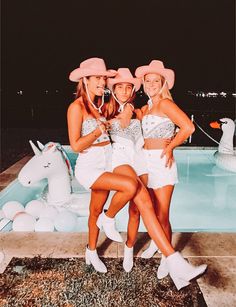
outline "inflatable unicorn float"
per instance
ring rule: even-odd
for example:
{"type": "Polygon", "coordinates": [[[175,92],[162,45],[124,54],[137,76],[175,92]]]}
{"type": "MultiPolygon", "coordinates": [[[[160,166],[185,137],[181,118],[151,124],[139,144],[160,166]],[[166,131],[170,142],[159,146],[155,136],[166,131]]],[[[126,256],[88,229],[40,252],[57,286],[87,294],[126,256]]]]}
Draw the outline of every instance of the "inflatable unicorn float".
{"type": "Polygon", "coordinates": [[[49,142],[44,146],[42,143],[38,142],[39,149],[31,140],[30,144],[35,154],[23,167],[19,172],[18,179],[21,184],[26,187],[31,187],[38,183],[41,179],[47,179],[48,183],[46,190],[42,191],[40,197],[29,202],[24,206],[20,203],[16,201],[10,201],[5,203],[1,211],[2,216],[13,221],[12,228],[16,231],[54,231],[55,228],[58,231],[72,231],[76,230],[76,224],[79,217],[87,217],[89,213],[90,192],[85,190],[77,189],[79,193],[73,193],[72,187],[72,183],[74,179],[72,167],[66,151],[59,143],[49,142]]]}
{"type": "Polygon", "coordinates": [[[220,140],[218,148],[214,155],[216,166],[217,166],[222,169],[232,172],[236,172],[236,153],[233,146],[233,141],[235,133],[235,123],[232,119],[228,118],[222,118],[218,121],[210,123],[210,127],[220,129],[224,132],[220,140]]]}
{"type": "Polygon", "coordinates": [[[46,202],[49,204],[70,209],[81,216],[87,215],[88,211],[88,206],[77,200],[80,200],[82,194],[76,194],[72,192],[71,182],[73,178],[73,170],[69,159],[64,149],[59,143],[49,142],[45,146],[39,142],[37,142],[40,150],[30,140],[30,143],[35,155],[20,171],[18,177],[19,182],[25,187],[29,187],[46,177],[48,181],[48,192],[45,198],[46,202]]]}

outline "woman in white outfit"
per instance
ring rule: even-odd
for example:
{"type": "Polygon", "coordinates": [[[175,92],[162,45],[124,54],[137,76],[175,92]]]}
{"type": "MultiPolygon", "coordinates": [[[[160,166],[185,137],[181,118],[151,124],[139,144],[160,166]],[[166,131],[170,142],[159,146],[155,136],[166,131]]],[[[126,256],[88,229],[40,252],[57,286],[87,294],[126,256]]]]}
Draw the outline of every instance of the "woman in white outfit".
{"type": "MultiPolygon", "coordinates": [[[[139,79],[133,77],[128,68],[119,68],[115,78],[108,78],[107,84],[112,94],[109,105],[107,118],[110,119],[111,126],[109,130],[111,138],[113,142],[112,167],[114,173],[127,174],[131,173],[130,175],[135,178],[139,177],[145,187],[147,184],[147,170],[143,148],[144,142],[142,134],[141,125],[140,121],[136,117],[134,106],[135,92],[139,90],[141,83],[139,79]]],[[[132,271],[133,263],[133,247],[135,243],[140,221],[140,214],[138,208],[132,199],[129,205],[129,218],[127,234],[127,240],[125,245],[123,266],[126,272],[132,271]]]]}
{"type": "MultiPolygon", "coordinates": [[[[172,195],[175,185],[178,181],[177,167],[174,159],[173,152],[174,148],[184,142],[194,131],[194,125],[188,117],[173,101],[169,90],[174,86],[174,72],[170,69],[166,69],[161,61],[153,60],[149,65],[138,67],[134,75],[142,80],[145,93],[149,96],[148,104],[141,109],[141,113],[142,127],[144,139],[144,150],[146,158],[148,171],[148,188],[152,189],[154,196],[154,201],[155,211],[169,241],[171,243],[172,232],[169,217],[169,212],[172,195]],[[179,131],[175,135],[175,127],[179,126],[179,131]],[[172,141],[167,143],[168,139],[172,141]]],[[[168,274],[168,270],[166,264],[165,258],[162,254],[161,264],[158,270],[157,278],[163,278],[168,274]]],[[[146,258],[151,258],[158,248],[154,241],[152,240],[148,249],[142,253],[141,257],[146,258]]]]}
{"type": "Polygon", "coordinates": [[[115,78],[108,78],[108,86],[112,92],[113,98],[107,108],[108,112],[107,118],[111,117],[115,119],[110,120],[111,126],[109,130],[113,143],[112,166],[114,173],[125,175],[138,181],[138,189],[130,204],[129,211],[130,216],[129,221],[127,240],[125,246],[123,266],[128,273],[132,268],[133,264],[133,249],[139,225],[139,211],[151,238],[160,248],[162,252],[167,258],[167,263],[168,271],[178,290],[188,285],[190,280],[205,271],[207,265],[202,265],[195,268],[182,258],[181,254],[174,251],[161,226],[156,216],[150,196],[145,186],[147,179],[147,171],[145,161],[145,157],[142,149],[144,142],[142,135],[140,121],[133,117],[127,127],[121,127],[120,117],[122,120],[122,115],[133,110],[132,102],[134,98],[134,91],[138,90],[140,86],[140,81],[132,76],[128,68],[119,68],[115,78]]]}
{"type": "Polygon", "coordinates": [[[82,62],[78,68],[71,72],[69,79],[78,83],[76,100],[70,104],[67,115],[68,123],[68,131],[71,148],[76,152],[79,152],[75,168],[75,175],[80,184],[87,189],[91,189],[90,211],[88,223],[89,229],[89,241],[86,250],[85,256],[87,264],[92,264],[97,271],[102,272],[108,272],[105,264],[99,259],[96,249],[99,229],[103,228],[104,232],[109,238],[118,242],[123,242],[122,238],[119,233],[115,228],[115,222],[114,218],[117,212],[135,195],[137,188],[137,181],[129,177],[112,173],[111,159],[112,157],[112,149],[107,131],[107,123],[105,118],[102,113],[104,102],[103,96],[107,77],[114,75],[115,71],[107,71],[104,61],[99,58],[91,58],[82,62]],[[102,212],[110,190],[116,191],[106,212],[102,212]]]}

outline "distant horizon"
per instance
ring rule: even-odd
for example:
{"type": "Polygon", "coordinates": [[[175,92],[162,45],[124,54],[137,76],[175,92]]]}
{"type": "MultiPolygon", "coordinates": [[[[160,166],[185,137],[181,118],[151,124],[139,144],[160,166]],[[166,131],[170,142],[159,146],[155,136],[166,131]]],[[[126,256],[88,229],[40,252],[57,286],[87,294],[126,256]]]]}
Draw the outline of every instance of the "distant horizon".
{"type": "MultiPolygon", "coordinates": [[[[53,0],[48,1],[8,0],[2,0],[2,43],[1,114],[3,127],[55,127],[66,126],[66,113],[68,105],[74,98],[76,83],[69,81],[68,77],[70,72],[77,67],[86,59],[92,57],[99,57],[105,60],[107,68],[129,67],[133,74],[138,66],[149,64],[154,59],[161,60],[167,68],[174,70],[175,74],[175,84],[171,92],[176,103],[185,111],[190,113],[196,110],[201,119],[202,115],[212,117],[226,114],[235,117],[235,96],[220,97],[196,97],[188,92],[236,92],[235,71],[235,0],[219,1],[211,0],[205,1],[181,0],[165,1],[155,0],[116,2],[105,0],[97,2],[71,0],[66,3],[53,0]],[[21,90],[23,95],[16,94],[21,90]]],[[[141,105],[146,99],[144,95],[137,98],[137,105],[141,105]]]]}
{"type": "MultiPolygon", "coordinates": [[[[10,94],[24,95],[24,92],[30,92],[30,90],[34,91],[35,93],[46,94],[53,92],[54,93],[62,93],[64,89],[57,87],[56,86],[52,88],[46,87],[48,88],[40,88],[34,89],[30,88],[16,88],[12,91],[7,90],[4,92],[12,93],[10,94]],[[35,92],[36,89],[39,92],[35,92]]],[[[219,90],[213,89],[198,89],[186,88],[183,93],[187,94],[194,95],[201,93],[208,94],[210,93],[214,93],[220,95],[221,93],[225,93],[227,95],[232,95],[234,98],[236,94],[236,88],[235,91],[228,89],[217,89],[219,90]]],[[[142,88],[137,92],[141,93],[143,92],[142,88]]],[[[5,89],[1,89],[2,94],[4,90],[5,89]]],[[[72,88],[72,94],[75,93],[72,88]]],[[[65,87],[68,89],[69,91],[69,87],[65,87]]],[[[109,91],[109,90],[107,87],[106,89],[109,91]]]]}

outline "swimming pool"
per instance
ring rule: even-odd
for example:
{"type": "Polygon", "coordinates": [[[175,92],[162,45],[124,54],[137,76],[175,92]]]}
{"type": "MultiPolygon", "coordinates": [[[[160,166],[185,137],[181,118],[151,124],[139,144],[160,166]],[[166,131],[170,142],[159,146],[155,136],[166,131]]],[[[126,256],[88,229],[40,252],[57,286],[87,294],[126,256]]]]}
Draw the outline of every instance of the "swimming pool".
{"type": "MultiPolygon", "coordinates": [[[[175,158],[178,165],[179,181],[174,191],[171,209],[171,220],[173,231],[178,232],[193,232],[197,231],[212,232],[236,232],[236,173],[234,173],[222,170],[215,166],[213,155],[216,149],[181,147],[175,150],[175,158]]],[[[48,182],[44,180],[39,183],[33,188],[25,188],[16,180],[0,193],[0,209],[6,201],[13,200],[17,200],[24,204],[33,199],[38,197],[48,182]]],[[[116,218],[117,227],[119,231],[126,231],[128,218],[127,206],[119,212],[116,218]]],[[[87,217],[78,217],[77,232],[87,232],[87,217]]],[[[72,164],[76,162],[76,155],[72,153],[68,146],[65,146],[72,164]]],[[[146,231],[142,221],[139,228],[139,232],[146,231]]],[[[82,193],[88,193],[81,187],[77,185],[77,189],[82,193]]],[[[9,225],[2,230],[7,231],[11,230],[11,225],[9,225]]],[[[109,198],[106,204],[106,207],[109,203],[109,198]]]]}

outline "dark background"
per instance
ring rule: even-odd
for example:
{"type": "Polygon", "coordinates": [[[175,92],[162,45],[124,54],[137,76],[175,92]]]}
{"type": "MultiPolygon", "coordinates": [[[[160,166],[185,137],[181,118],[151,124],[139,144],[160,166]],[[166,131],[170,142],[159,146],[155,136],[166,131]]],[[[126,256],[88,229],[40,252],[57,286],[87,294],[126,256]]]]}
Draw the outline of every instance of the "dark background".
{"type": "MultiPolygon", "coordinates": [[[[148,64],[153,59],[162,60],[166,67],[174,69],[176,76],[175,86],[172,92],[175,101],[189,115],[194,114],[196,120],[208,130],[209,121],[222,117],[230,117],[235,120],[235,99],[231,96],[235,91],[235,0],[201,0],[197,1],[189,0],[162,1],[156,0],[136,1],[132,0],[110,1],[106,0],[96,1],[66,1],[44,0],[40,1],[24,0],[2,0],[2,22],[1,29],[2,35],[1,54],[2,69],[1,78],[1,161],[3,169],[24,154],[29,153],[28,138],[44,142],[53,141],[68,143],[66,127],[66,111],[69,104],[73,99],[76,84],[69,81],[68,76],[73,69],[79,66],[80,62],[90,57],[103,57],[108,68],[129,67],[133,73],[137,66],[148,64]],[[198,98],[189,92],[208,91],[231,93],[225,98],[198,98]]],[[[214,144],[200,132],[196,131],[191,145],[200,145],[209,146],[214,144]]],[[[207,131],[219,139],[221,133],[214,131],[207,131]]],[[[138,96],[139,103],[145,103],[145,97],[138,96]]]]}

